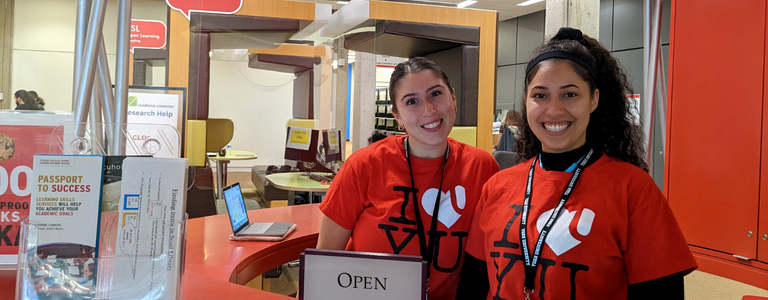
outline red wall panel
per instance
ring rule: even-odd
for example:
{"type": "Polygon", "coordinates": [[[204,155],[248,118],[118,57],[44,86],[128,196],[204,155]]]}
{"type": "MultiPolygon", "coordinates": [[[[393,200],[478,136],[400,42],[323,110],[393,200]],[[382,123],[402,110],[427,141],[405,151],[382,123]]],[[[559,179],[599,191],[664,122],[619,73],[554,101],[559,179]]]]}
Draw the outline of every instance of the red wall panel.
{"type": "MultiPolygon", "coordinates": [[[[768,263],[768,240],[763,239],[764,236],[768,238],[768,119],[768,105],[763,105],[763,117],[764,119],[762,129],[762,150],[761,152],[763,160],[761,162],[760,197],[758,220],[758,229],[755,233],[755,238],[757,241],[757,260],[768,263]]],[[[764,94],[764,100],[767,94],[765,91],[768,91],[768,76],[766,76],[764,71],[764,86],[763,84],[764,94]]],[[[764,69],[768,71],[768,59],[764,59],[764,69]]],[[[765,42],[766,47],[763,49],[768,49],[768,38],[765,42]]],[[[768,22],[766,22],[766,31],[768,33],[768,22]]],[[[768,8],[766,8],[766,15],[768,15],[768,8]]],[[[765,56],[768,57],[768,50],[765,56]]]]}
{"type": "Polygon", "coordinates": [[[689,244],[756,259],[756,239],[747,237],[747,231],[756,231],[759,195],[763,100],[763,81],[766,5],[764,0],[725,1],[715,0],[678,0],[674,2],[670,71],[670,90],[668,139],[667,196],[689,244]]]}

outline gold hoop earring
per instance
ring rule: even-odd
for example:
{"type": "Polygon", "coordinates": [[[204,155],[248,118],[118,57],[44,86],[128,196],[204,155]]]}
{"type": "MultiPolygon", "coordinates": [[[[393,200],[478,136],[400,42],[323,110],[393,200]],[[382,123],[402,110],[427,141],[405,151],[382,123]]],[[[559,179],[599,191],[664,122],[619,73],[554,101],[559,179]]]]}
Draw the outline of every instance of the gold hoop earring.
{"type": "Polygon", "coordinates": [[[457,111],[457,107],[455,104],[454,109],[456,111],[457,111]]]}
{"type": "Polygon", "coordinates": [[[399,124],[398,127],[398,131],[404,131],[404,128],[402,124],[399,124]]]}

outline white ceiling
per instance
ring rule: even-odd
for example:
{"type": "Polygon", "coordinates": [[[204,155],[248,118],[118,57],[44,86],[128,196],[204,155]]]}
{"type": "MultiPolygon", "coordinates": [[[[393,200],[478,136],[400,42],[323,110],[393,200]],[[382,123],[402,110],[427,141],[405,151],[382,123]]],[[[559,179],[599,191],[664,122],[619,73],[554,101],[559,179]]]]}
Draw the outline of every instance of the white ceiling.
{"type": "MultiPolygon", "coordinates": [[[[494,10],[499,12],[499,21],[507,20],[513,18],[546,9],[545,8],[545,1],[526,6],[517,6],[517,4],[526,1],[524,0],[477,0],[478,2],[466,8],[475,9],[494,10]]],[[[465,0],[437,0],[433,1],[429,0],[413,0],[413,2],[422,3],[433,2],[437,5],[455,5],[464,1],[465,0]]],[[[334,9],[340,8],[343,4],[337,4],[337,1],[321,0],[297,0],[299,1],[332,4],[334,9]]],[[[397,2],[410,2],[407,0],[394,0],[397,2]]]]}

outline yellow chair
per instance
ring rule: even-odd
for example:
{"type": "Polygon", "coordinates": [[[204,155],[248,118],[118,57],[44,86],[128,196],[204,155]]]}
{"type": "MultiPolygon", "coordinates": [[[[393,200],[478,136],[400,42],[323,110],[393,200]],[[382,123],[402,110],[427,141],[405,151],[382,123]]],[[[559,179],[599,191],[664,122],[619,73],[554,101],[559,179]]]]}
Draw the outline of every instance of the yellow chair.
{"type": "Polygon", "coordinates": [[[205,152],[217,152],[224,147],[231,141],[234,131],[234,125],[232,121],[228,119],[210,119],[206,120],[189,120],[187,154],[193,167],[192,176],[193,185],[188,192],[187,203],[187,212],[191,218],[212,215],[216,214],[222,210],[219,206],[222,206],[215,200],[214,185],[214,179],[212,173],[210,161],[205,152]]]}
{"type": "Polygon", "coordinates": [[[476,147],[477,141],[476,143],[477,133],[477,127],[473,126],[454,126],[448,136],[456,140],[476,147]]]}
{"type": "Polygon", "coordinates": [[[206,122],[206,152],[218,152],[228,144],[229,144],[233,137],[234,133],[234,124],[232,120],[228,119],[219,119],[209,118],[206,122]]]}
{"type": "Polygon", "coordinates": [[[313,129],[317,129],[318,127],[318,120],[308,119],[289,119],[286,123],[286,128],[289,127],[295,127],[313,129]]]}

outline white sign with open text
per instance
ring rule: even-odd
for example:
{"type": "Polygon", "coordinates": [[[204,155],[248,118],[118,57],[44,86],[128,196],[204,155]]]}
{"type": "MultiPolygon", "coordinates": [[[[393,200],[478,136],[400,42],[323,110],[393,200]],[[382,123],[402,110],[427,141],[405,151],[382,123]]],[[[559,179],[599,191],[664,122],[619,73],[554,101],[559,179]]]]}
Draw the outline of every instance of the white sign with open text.
{"type": "Polygon", "coordinates": [[[300,300],[363,299],[369,300],[386,299],[420,299],[425,300],[426,264],[417,256],[333,250],[306,249],[301,256],[300,283],[300,300]]]}

